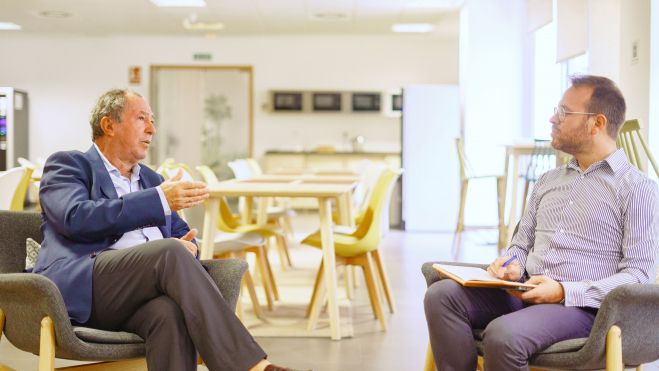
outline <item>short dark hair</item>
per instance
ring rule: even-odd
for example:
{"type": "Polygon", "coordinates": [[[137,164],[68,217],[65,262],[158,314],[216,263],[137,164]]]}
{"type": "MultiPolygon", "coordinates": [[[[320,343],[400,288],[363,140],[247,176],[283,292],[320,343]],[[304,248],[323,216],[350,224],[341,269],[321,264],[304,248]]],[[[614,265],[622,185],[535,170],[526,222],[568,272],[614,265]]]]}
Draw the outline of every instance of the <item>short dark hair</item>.
{"type": "Polygon", "coordinates": [[[104,116],[107,116],[118,122],[121,121],[121,115],[124,111],[126,100],[126,96],[130,94],[140,97],[142,95],[127,89],[113,89],[106,92],[100,97],[98,99],[90,115],[90,123],[92,130],[92,140],[94,141],[103,135],[103,133],[100,122],[104,116]]]}
{"type": "Polygon", "coordinates": [[[611,138],[616,139],[619,131],[625,119],[626,105],[625,100],[620,90],[613,81],[603,76],[587,75],[575,75],[570,77],[572,85],[576,87],[585,86],[593,88],[590,100],[586,108],[588,112],[599,113],[603,114],[607,119],[607,132],[611,138]]]}

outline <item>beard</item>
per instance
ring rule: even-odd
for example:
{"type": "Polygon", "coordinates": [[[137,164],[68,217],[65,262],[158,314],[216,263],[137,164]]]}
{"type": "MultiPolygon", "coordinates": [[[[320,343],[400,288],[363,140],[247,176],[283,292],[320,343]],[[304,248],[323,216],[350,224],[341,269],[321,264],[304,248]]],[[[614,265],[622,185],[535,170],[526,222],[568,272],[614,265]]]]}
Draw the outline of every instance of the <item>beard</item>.
{"type": "Polygon", "coordinates": [[[572,155],[586,151],[591,147],[592,139],[588,133],[588,126],[585,119],[578,127],[571,130],[561,129],[557,128],[552,130],[551,137],[551,146],[555,149],[572,155]]]}

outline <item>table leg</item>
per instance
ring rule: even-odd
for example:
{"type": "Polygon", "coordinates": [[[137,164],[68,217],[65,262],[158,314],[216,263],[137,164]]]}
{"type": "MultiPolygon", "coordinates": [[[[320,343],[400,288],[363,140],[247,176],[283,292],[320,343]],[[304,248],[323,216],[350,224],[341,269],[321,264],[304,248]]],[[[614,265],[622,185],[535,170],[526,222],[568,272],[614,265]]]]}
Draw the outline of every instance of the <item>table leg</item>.
{"type": "Polygon", "coordinates": [[[331,338],[334,340],[340,340],[341,336],[340,331],[340,326],[339,309],[337,299],[337,285],[336,262],[332,231],[331,198],[319,198],[320,227],[323,257],[324,261],[324,268],[325,284],[327,291],[331,338]]]}
{"type": "Polygon", "coordinates": [[[512,184],[511,192],[510,209],[507,237],[507,244],[512,237],[515,227],[517,223],[516,209],[518,180],[519,174],[519,155],[513,152],[512,157],[513,155],[512,184]]]}
{"type": "Polygon", "coordinates": [[[205,204],[205,213],[203,225],[202,247],[199,255],[201,259],[212,259],[214,252],[214,244],[215,236],[219,214],[219,199],[215,198],[209,198],[205,204]]]}
{"type": "Polygon", "coordinates": [[[252,224],[252,217],[253,201],[253,197],[249,196],[245,196],[244,199],[245,206],[242,212],[241,218],[242,218],[241,222],[244,224],[252,224]]]}

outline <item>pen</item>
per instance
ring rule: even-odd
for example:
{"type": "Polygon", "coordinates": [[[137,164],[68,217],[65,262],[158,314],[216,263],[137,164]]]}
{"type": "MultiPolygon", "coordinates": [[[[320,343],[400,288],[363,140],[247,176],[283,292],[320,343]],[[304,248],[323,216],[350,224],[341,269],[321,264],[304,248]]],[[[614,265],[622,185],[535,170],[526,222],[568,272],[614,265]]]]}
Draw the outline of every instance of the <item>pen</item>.
{"type": "Polygon", "coordinates": [[[517,257],[513,255],[512,257],[511,257],[502,264],[502,267],[505,267],[510,264],[513,260],[517,259],[517,257]]]}

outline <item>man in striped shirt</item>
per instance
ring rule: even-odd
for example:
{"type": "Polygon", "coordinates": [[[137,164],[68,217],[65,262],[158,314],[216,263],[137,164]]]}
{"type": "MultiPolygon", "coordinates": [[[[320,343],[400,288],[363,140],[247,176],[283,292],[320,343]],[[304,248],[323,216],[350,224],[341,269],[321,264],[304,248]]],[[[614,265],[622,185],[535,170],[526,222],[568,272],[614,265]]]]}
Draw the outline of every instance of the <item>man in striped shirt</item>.
{"type": "Polygon", "coordinates": [[[575,157],[568,164],[547,172],[537,182],[513,240],[506,253],[490,264],[487,271],[502,279],[538,284],[537,288],[524,292],[462,287],[453,280],[440,280],[429,287],[424,301],[432,348],[439,370],[475,370],[477,355],[471,329],[484,329],[483,338],[486,371],[527,370],[529,357],[556,342],[574,338],[588,337],[597,311],[606,294],[614,288],[624,284],[647,283],[654,280],[656,259],[659,251],[659,194],[657,185],[629,163],[623,151],[616,148],[616,138],[624,120],[626,105],[621,92],[611,80],[597,76],[572,76],[572,85],[564,94],[550,121],[552,125],[552,146],[575,157]]]}

